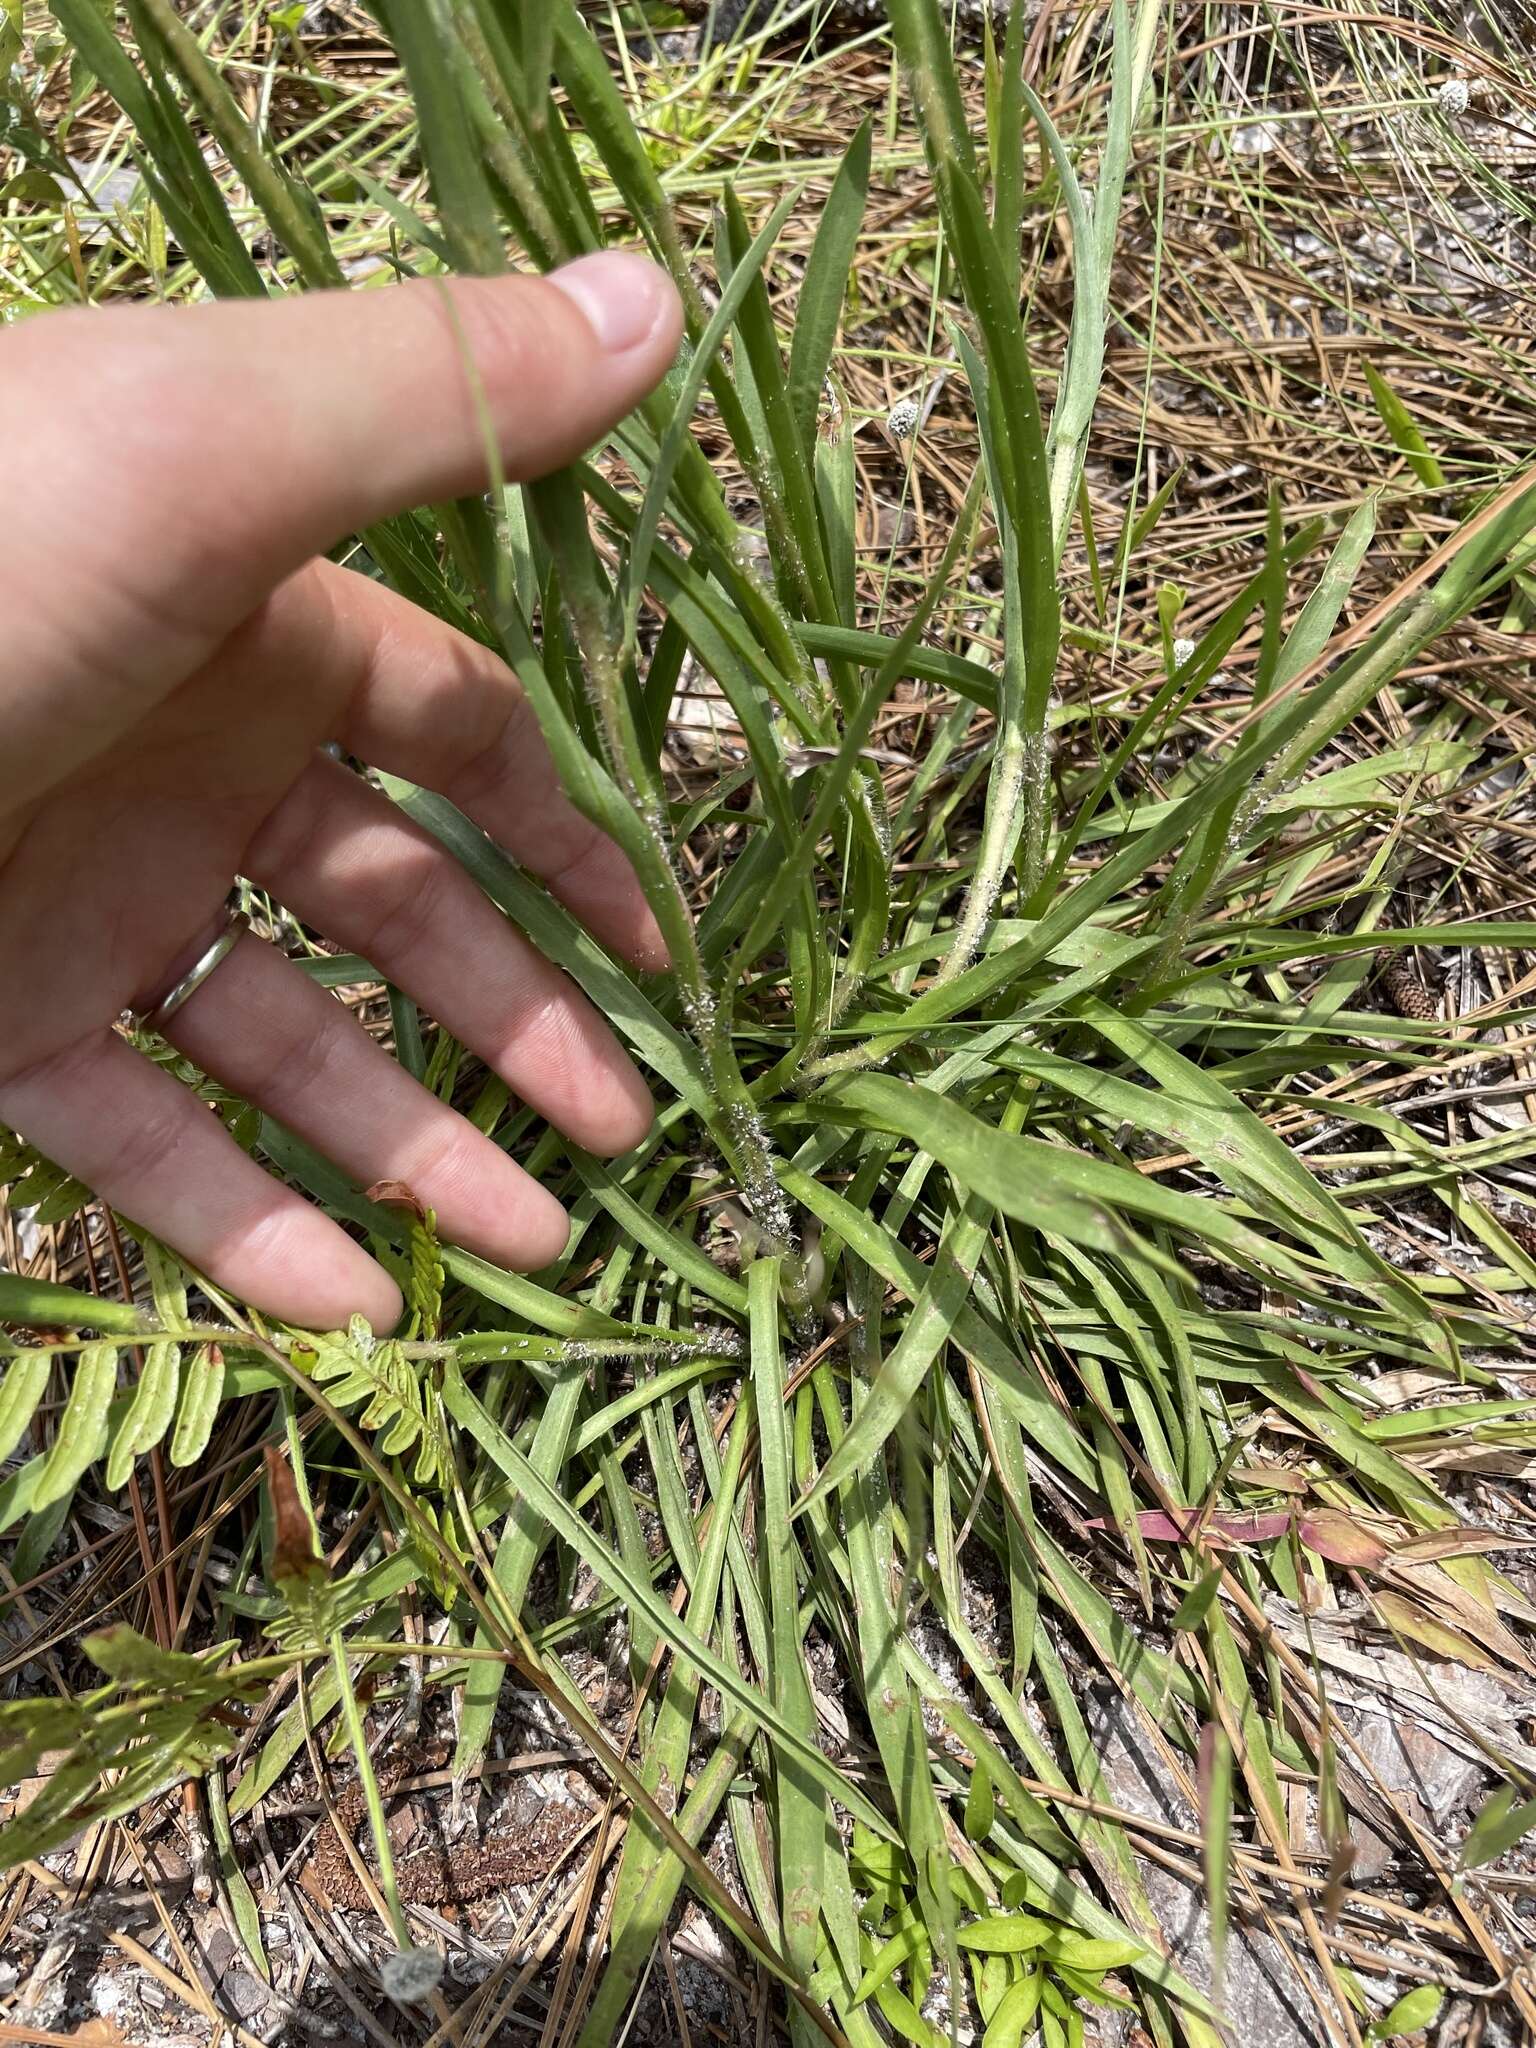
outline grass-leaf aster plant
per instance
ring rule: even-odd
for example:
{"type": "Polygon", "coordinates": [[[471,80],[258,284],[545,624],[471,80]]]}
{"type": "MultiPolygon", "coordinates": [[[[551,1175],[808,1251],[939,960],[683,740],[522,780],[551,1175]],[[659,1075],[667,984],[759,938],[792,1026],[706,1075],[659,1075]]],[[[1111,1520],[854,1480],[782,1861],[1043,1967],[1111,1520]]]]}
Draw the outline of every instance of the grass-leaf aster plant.
{"type": "MultiPolygon", "coordinates": [[[[1344,1969],[1327,1933],[1350,1811],[1377,1798],[1297,1618],[1339,1586],[1422,1652],[1513,1612],[1449,1491],[1373,1390],[1380,1374],[1416,1375],[1449,1433],[1515,1423],[1493,1378],[1516,1342],[1503,1297],[1536,1282],[1530,1251],[1369,1088],[1428,1059],[1438,1027],[1367,1006],[1369,976],[1419,946],[1536,947],[1519,916],[1396,924],[1393,855],[1362,852],[1376,811],[1466,765],[1415,684],[1443,635],[1530,597],[1536,486],[1518,474],[1463,494],[1384,600],[1354,594],[1378,537],[1376,501],[1267,522],[1223,608],[1192,629],[1173,593],[1159,644],[1121,646],[1117,607],[1167,494],[1096,531],[1093,468],[1125,196],[1166,87],[1167,9],[1118,0],[1085,29],[1059,106],[1020,3],[959,58],[942,0],[890,0],[893,94],[808,192],[711,174],[707,211],[675,201],[702,160],[676,108],[648,110],[601,20],[567,0],[375,0],[410,122],[408,178],[272,145],[198,11],[160,0],[51,0],[76,66],[114,100],[177,261],[218,297],[335,288],[351,277],[338,182],[388,208],[391,265],[420,277],[552,268],[614,241],[647,249],[681,291],[688,336],[668,383],[574,468],[371,528],[338,553],[496,650],[519,680],[573,802],[633,863],[671,962],[651,977],[625,969],[442,797],[390,775],[376,778],[607,1016],[649,1078],[659,1115],[643,1144],[605,1164],[543,1128],[394,993],[374,1006],[397,1051],[563,1198],[574,1230],[557,1266],[518,1276],[447,1243],[410,1195],[360,1191],[284,1130],[246,1114],[241,1133],[279,1172],[384,1249],[410,1306],[395,1335],[275,1327],[130,1237],[136,1301],[0,1274],[0,1450],[12,1589],[36,1579],[72,1507],[218,1464],[194,1534],[235,1553],[217,1625],[159,1644],[114,1616],[84,1642],[99,1679],[0,1704],[0,1784],[56,1758],[44,1792],[0,1832],[0,1860],[20,1864],[195,1778],[235,1926],[261,1952],[250,1819],[305,1752],[357,1756],[388,1943],[402,1957],[439,1941],[399,1887],[375,1759],[379,1731],[442,1706],[461,1782],[496,1760],[511,1692],[536,1691],[591,1775],[597,1828],[567,1898],[581,1941],[549,1965],[544,2039],[601,2048],[619,2038],[685,1898],[710,1913],[794,2042],[1083,2042],[1087,2015],[1127,2003],[1156,2043],[1220,2041],[1222,1986],[1175,1956],[1087,1718],[1092,1692],[1144,1732],[1201,1825],[1177,1845],[1207,1889],[1213,1949],[1275,1871],[1323,2040],[1357,2044],[1395,2002],[1344,1969]],[[900,137],[932,220],[930,360],[872,425],[911,467],[930,425],[934,364],[972,437],[918,574],[877,585],[861,566],[862,457],[843,373],[879,164],[900,137]],[[1490,1256],[1478,1280],[1391,1258],[1376,1207],[1399,1188],[1437,1191],[1490,1256]],[[675,712],[702,679],[729,746],[713,779],[679,774],[675,712]],[[1348,1177],[1291,1144],[1315,1095],[1361,1145],[1348,1177]],[[1065,320],[1035,320],[1034,214],[1072,279],[1065,320]],[[1331,765],[1340,734],[1391,734],[1390,759],[1331,765]],[[623,1712],[594,1703],[592,1651],[608,1653],[623,1712]],[[364,1525],[335,1572],[319,1569],[347,1511],[364,1525]],[[1296,1853],[1306,1803],[1320,1853],[1296,1853]]],[[[0,1155],[21,1206],[56,1221],[88,1198],[18,1141],[0,1155]]],[[[1421,1885],[1478,1968],[1492,1967],[1449,1862],[1429,1855],[1421,1885]]],[[[700,57],[750,108],[758,40],[700,57]]],[[[393,1964],[415,2025],[441,1994],[434,1968],[393,1964]]],[[[370,988],[369,962],[308,954],[327,986],[370,988]]]]}

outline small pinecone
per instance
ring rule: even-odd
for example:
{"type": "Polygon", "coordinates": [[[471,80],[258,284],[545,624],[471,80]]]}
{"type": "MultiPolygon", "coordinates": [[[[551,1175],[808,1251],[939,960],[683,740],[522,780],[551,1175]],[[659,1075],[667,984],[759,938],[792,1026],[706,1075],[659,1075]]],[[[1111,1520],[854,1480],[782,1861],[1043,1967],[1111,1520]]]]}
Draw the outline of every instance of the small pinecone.
{"type": "Polygon", "coordinates": [[[1536,1259],[1536,1223],[1528,1215],[1499,1214],[1497,1219],[1510,1238],[1531,1258],[1536,1259]]]}
{"type": "Polygon", "coordinates": [[[1382,973],[1382,987],[1389,1001],[1400,1016],[1411,1021],[1437,1022],[1437,1009],[1434,1001],[1423,986],[1410,960],[1405,955],[1395,954],[1388,961],[1382,973]]]}

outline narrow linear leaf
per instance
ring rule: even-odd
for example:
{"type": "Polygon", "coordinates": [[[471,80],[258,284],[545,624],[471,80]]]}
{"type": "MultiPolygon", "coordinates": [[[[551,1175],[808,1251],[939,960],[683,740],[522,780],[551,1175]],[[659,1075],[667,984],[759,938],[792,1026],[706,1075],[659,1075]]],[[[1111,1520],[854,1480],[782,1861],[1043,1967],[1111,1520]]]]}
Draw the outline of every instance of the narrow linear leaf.
{"type": "Polygon", "coordinates": [[[794,419],[808,457],[815,445],[823,388],[829,369],[867,199],[872,149],[872,118],[867,116],[852,137],[824,206],[797,300],[788,374],[789,399],[794,419]]]}
{"type": "Polygon", "coordinates": [[[793,1729],[737,1671],[679,1623],[668,1604],[630,1574],[622,1560],[599,1541],[575,1509],[541,1477],[488,1417],[450,1363],[443,1391],[444,1406],[477,1440],[507,1476],[511,1477],[601,1580],[628,1601],[663,1638],[726,1696],[755,1712],[771,1739],[798,1758],[846,1809],[883,1837],[890,1833],[889,1823],[819,1750],[793,1729]]]}

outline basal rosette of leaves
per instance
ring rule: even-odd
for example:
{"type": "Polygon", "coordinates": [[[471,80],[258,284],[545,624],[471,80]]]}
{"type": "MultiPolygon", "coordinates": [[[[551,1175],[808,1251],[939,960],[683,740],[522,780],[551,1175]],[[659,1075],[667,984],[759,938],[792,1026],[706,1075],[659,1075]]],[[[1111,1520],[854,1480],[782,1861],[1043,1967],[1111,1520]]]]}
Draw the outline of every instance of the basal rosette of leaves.
{"type": "MultiPolygon", "coordinates": [[[[979,460],[921,595],[877,620],[855,574],[858,470],[836,352],[878,138],[863,128],[832,178],[786,331],[768,290],[794,193],[761,218],[722,180],[708,239],[687,239],[602,41],[569,1],[378,0],[417,122],[430,199],[387,197],[403,268],[488,274],[638,237],[673,271],[688,307],[689,342],[667,385],[577,469],[361,535],[363,566],[505,653],[577,804],[630,854],[676,966],[641,986],[439,796],[388,777],[383,785],[612,1019],[662,1105],[641,1148],[605,1166],[490,1099],[488,1127],[569,1202],[576,1228],[559,1269],[520,1277],[437,1241],[429,1218],[370,1200],[275,1126],[255,1140],[268,1161],[391,1255],[412,1307],[397,1337],[270,1330],[145,1242],[146,1300],[122,1305],[0,1275],[0,1452],[36,1445],[0,1486],[4,1527],[56,1534],[78,1488],[118,1489],[153,1451],[195,1467],[228,1403],[256,1404],[245,1442],[250,1560],[271,1591],[229,1602],[279,1647],[245,1666],[102,1651],[108,1685],[73,1702],[7,1706],[0,1757],[67,1747],[74,1774],[0,1853],[26,1857],[69,1837],[114,1778],[113,1812],[192,1771],[215,1773],[228,1834],[321,1727],[360,1749],[365,1693],[407,1659],[401,1597],[428,1598],[450,1623],[432,1684],[460,1686],[458,1768],[483,1757],[509,1668],[545,1691],[631,1811],[579,2041],[614,2039],[678,1897],[690,1889],[784,1987],[795,2040],[944,2039],[921,2005],[935,1977],[988,2043],[1081,2040],[1083,2000],[1128,1998],[1156,2041],[1214,2042],[1216,2006],[1176,1968],[1100,1773],[1079,1697],[1086,1667],[1133,1703],[1201,1801],[1216,1941],[1224,1941],[1235,1845],[1287,1841],[1285,1783],[1313,1785],[1329,1843],[1341,1840],[1352,1767],[1312,1671],[1265,1619],[1334,1572],[1409,1641],[1495,1640],[1511,1610],[1475,1532],[1376,1411],[1372,1374],[1410,1366],[1444,1388],[1445,1431],[1509,1424],[1488,1365],[1514,1340],[1483,1288],[1424,1285],[1385,1258],[1369,1225],[1389,1188],[1445,1182],[1422,1146],[1345,1184],[1313,1170],[1275,1127],[1276,1092],[1323,1075],[1344,1118],[1355,1066],[1412,1067],[1435,1029],[1363,1009],[1371,958],[1426,943],[1531,948],[1536,929],[1513,921],[1393,929],[1369,893],[1289,911],[1290,819],[1315,800],[1346,851],[1403,773],[1429,784],[1465,765],[1430,716],[1396,757],[1319,796],[1308,766],[1461,619],[1494,606],[1531,557],[1536,485],[1490,493],[1384,608],[1350,608],[1376,514],[1272,530],[1238,597],[1202,636],[1138,675],[1110,719],[1059,699],[1064,553],[1082,531],[1122,190],[1159,85],[1161,14],[1144,0],[1102,18],[1094,125],[1062,134],[1024,77],[1024,11],[984,51],[986,122],[973,123],[937,0],[891,0],[906,117],[919,123],[945,250],[936,315],[975,414],[979,460]],[[747,808],[676,795],[663,765],[669,707],[686,661],[713,679],[739,737],[747,808]],[[276,1522],[303,1529],[316,1461],[348,1471],[388,1532],[322,1588],[276,1549],[276,1522]],[[1029,330],[1019,249],[1028,209],[1050,205],[1072,245],[1075,297],[1064,353],[1029,330]],[[622,1620],[638,1715],[625,1752],[597,1725],[561,1653],[622,1620]],[[1251,690],[1150,794],[1140,775],[1238,644],[1258,635],[1251,690]],[[893,802],[872,737],[899,685],[938,700],[928,761],[893,802]],[[766,555],[750,546],[693,429],[706,416],[753,484],[766,555]],[[980,549],[1000,565],[995,646],[959,632],[953,595],[980,549]],[[528,1598],[543,1558],[597,1590],[551,1621],[528,1598]],[[244,1743],[252,1687],[299,1672],[305,1692],[244,1743]],[[745,1907],[702,1855],[727,1829],[745,1907]],[[707,888],[685,884],[682,845],[716,845],[707,888]],[[844,1733],[812,1676],[811,1648],[837,1671],[844,1733]],[[738,1221],[735,1262],[709,1221],[723,1202],[738,1221]],[[975,1585],[995,1598],[996,1628],[975,1625],[975,1585]]],[[[129,0],[125,37],[90,0],[53,0],[60,27],[129,121],[157,205],[185,260],[221,295],[336,285],[320,194],[254,133],[225,75],[170,0],[129,0]],[[213,136],[279,253],[261,264],[195,136],[213,136]]],[[[1482,1236],[1506,1285],[1536,1284],[1530,1260],[1488,1214],[1482,1236]]],[[[1318,1996],[1349,2012],[1353,1994],[1317,1935],[1318,1996]]],[[[20,1151],[5,1163],[46,1199],[60,1189],[20,1151]]],[[[410,1939],[384,1851],[380,1883],[402,1948],[410,1939]]],[[[371,980],[367,962],[317,962],[329,982],[371,980]]]]}

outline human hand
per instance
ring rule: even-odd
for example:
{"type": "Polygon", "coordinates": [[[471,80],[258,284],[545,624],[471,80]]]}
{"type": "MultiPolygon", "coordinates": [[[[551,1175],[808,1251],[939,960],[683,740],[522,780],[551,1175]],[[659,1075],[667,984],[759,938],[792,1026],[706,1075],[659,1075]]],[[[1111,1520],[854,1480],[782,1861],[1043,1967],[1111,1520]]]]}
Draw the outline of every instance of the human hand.
{"type": "MultiPolygon", "coordinates": [[[[10,518],[0,562],[0,1004],[0,1118],[242,1300],[304,1325],[338,1326],[355,1310],[387,1328],[401,1308],[395,1284],[336,1224],[260,1170],[203,1105],[114,1031],[119,1013],[153,1007],[208,948],[234,875],[242,874],[416,998],[527,1101],[585,1148],[615,1153],[640,1141],[653,1113],[641,1078],[587,1000],[508,923],[438,844],[323,748],[325,743],[442,792],[538,876],[603,942],[646,968],[665,963],[663,942],[624,857],[569,804],[516,681],[498,658],[368,579],[315,558],[341,536],[398,511],[486,486],[484,431],[463,357],[468,346],[510,479],[537,477],[578,455],[656,384],[673,358],[682,322],[671,282],[640,256],[609,251],[547,279],[463,281],[182,310],[126,309],[48,314],[0,335],[0,483],[10,518]]],[[[361,1182],[399,1179],[436,1212],[443,1236],[510,1267],[538,1267],[560,1254],[568,1230],[561,1206],[488,1140],[422,1088],[301,970],[247,933],[164,1026],[165,1037],[206,1071],[290,1127],[361,1182]]]]}

